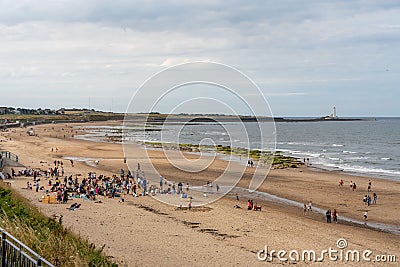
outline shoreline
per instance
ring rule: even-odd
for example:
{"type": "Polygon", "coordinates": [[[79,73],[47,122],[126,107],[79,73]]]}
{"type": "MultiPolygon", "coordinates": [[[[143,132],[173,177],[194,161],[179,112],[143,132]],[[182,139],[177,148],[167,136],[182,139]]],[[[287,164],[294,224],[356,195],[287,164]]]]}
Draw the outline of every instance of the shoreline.
{"type": "Polygon", "coordinates": [[[362,173],[355,172],[349,171],[344,170],[326,169],[322,167],[316,166],[311,164],[311,165],[307,167],[309,168],[316,172],[330,172],[335,173],[338,175],[345,175],[359,177],[363,177],[367,179],[379,179],[394,182],[399,182],[399,179],[397,179],[394,177],[382,175],[377,175],[362,173]]]}
{"type": "MultiPolygon", "coordinates": [[[[359,176],[374,179],[383,179],[398,182],[399,178],[395,175],[385,174],[375,171],[368,172],[347,170],[345,167],[331,167],[312,162],[308,167],[317,171],[335,172],[339,175],[343,174],[346,175],[359,176]]],[[[106,140],[108,134],[91,137],[92,134],[87,132],[87,130],[83,130],[80,135],[75,137],[76,139],[97,142],[113,143],[122,145],[123,141],[121,140],[116,141],[106,140]]],[[[229,156],[229,154],[225,154],[225,148],[229,148],[232,152],[232,157],[242,157],[238,153],[247,149],[239,147],[219,146],[217,153],[222,160],[224,156],[229,156]]],[[[275,152],[279,156],[293,160],[287,164],[297,164],[298,166],[304,164],[302,161],[303,157],[296,157],[296,156],[276,148],[275,152]]],[[[192,151],[198,149],[198,145],[194,144],[180,144],[180,149],[176,148],[164,148],[173,151],[173,150],[191,153],[200,153],[197,151],[192,151]],[[190,151],[187,149],[193,149],[190,151]]],[[[157,149],[162,143],[158,141],[148,141],[138,140],[134,142],[139,145],[144,149],[157,149]]],[[[256,161],[262,160],[263,155],[268,154],[268,151],[262,151],[257,149],[249,150],[250,154],[259,151],[261,151],[260,155],[254,157],[250,156],[250,158],[256,161]]],[[[109,125],[103,123],[89,128],[94,129],[92,128],[110,127],[109,125]]],[[[239,162],[243,165],[246,165],[247,157],[246,155],[246,160],[234,160],[239,162]]],[[[178,145],[168,142],[163,143],[168,146],[172,145],[176,146],[178,145]]],[[[116,124],[112,123],[113,126],[124,126],[120,123],[116,124]]],[[[122,138],[120,135],[117,139],[122,138]]]]}

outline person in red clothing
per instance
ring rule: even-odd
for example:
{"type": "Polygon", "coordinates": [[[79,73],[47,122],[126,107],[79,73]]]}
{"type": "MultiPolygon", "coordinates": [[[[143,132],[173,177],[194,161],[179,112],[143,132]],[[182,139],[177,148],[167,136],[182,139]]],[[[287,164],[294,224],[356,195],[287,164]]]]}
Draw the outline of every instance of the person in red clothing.
{"type": "Polygon", "coordinates": [[[252,210],[253,208],[253,201],[252,200],[248,200],[248,210],[252,210]]]}
{"type": "Polygon", "coordinates": [[[332,213],[333,220],[336,224],[337,222],[337,218],[338,214],[335,208],[332,213]]]}

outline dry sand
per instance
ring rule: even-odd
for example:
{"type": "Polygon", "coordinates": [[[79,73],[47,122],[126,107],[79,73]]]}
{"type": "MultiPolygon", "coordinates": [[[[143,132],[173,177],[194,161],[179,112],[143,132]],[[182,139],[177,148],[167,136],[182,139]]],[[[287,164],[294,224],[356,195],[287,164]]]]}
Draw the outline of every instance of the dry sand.
{"type": "MultiPolygon", "coordinates": [[[[191,211],[183,210],[178,211],[172,206],[164,204],[148,196],[136,198],[127,195],[125,203],[119,203],[118,199],[100,198],[104,203],[97,203],[79,200],[82,204],[82,209],[75,211],[68,211],[65,205],[60,204],[48,205],[38,201],[43,194],[24,189],[27,181],[33,179],[20,177],[14,180],[11,186],[17,189],[46,215],[63,215],[63,224],[92,242],[98,247],[105,245],[104,252],[123,265],[131,266],[142,265],[153,265],[228,266],[233,265],[248,266],[263,265],[267,263],[258,261],[256,253],[266,245],[271,249],[299,250],[312,249],[319,252],[330,247],[336,249],[336,241],[340,238],[345,238],[348,243],[348,249],[369,250],[373,251],[373,255],[384,254],[396,255],[399,262],[400,252],[400,236],[355,226],[342,224],[327,224],[322,214],[311,213],[305,216],[302,209],[272,202],[262,202],[263,212],[256,212],[232,208],[236,203],[233,197],[228,196],[203,208],[196,208],[191,211]]],[[[120,144],[100,143],[70,138],[77,133],[71,129],[79,124],[34,126],[38,137],[27,136],[26,129],[14,129],[8,133],[2,133],[1,140],[2,149],[18,154],[22,163],[32,168],[48,169],[54,160],[59,160],[63,157],[75,157],[100,159],[100,164],[89,167],[86,163],[75,161],[75,167],[71,166],[67,160],[63,160],[66,175],[77,174],[85,175],[90,171],[107,175],[118,174],[120,168],[126,168],[123,162],[123,152],[120,144]],[[57,152],[51,152],[51,148],[58,148],[57,152]]],[[[341,215],[361,220],[366,207],[361,200],[366,193],[368,178],[339,173],[317,171],[310,168],[272,170],[259,190],[301,202],[307,202],[311,200],[316,207],[338,209],[339,219],[341,215]],[[356,192],[351,191],[348,185],[350,180],[355,181],[360,189],[356,192]],[[337,185],[340,179],[345,180],[345,185],[342,189],[337,185]]],[[[369,207],[370,221],[392,224],[400,227],[398,202],[400,198],[400,182],[372,178],[373,189],[378,195],[378,205],[369,207]]],[[[198,174],[188,174],[169,165],[161,151],[148,151],[152,163],[161,174],[176,181],[184,181],[194,185],[200,185],[218,176],[228,163],[218,159],[206,170],[198,174]]],[[[150,170],[150,162],[144,150],[136,146],[133,164],[139,162],[144,170],[150,170]]],[[[247,187],[253,168],[248,168],[239,186],[247,187]]],[[[326,257],[324,263],[307,263],[299,262],[300,266],[312,264],[335,265],[345,263],[331,262],[326,257]]],[[[239,205],[245,208],[247,199],[241,198],[239,205]]],[[[148,171],[145,176],[158,177],[158,174],[148,171]]],[[[365,266],[366,261],[350,265],[365,266]]],[[[47,179],[42,179],[42,184],[47,184],[47,179]]],[[[389,263],[380,263],[382,267],[389,263]]],[[[275,258],[274,263],[281,263],[275,258]]],[[[375,266],[380,264],[368,263],[375,266]]]]}

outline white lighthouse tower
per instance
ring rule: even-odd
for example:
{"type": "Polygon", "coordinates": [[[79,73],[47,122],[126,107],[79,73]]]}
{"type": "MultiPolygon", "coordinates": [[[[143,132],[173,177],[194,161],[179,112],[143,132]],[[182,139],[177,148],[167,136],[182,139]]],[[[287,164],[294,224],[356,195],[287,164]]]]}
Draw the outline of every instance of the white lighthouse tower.
{"type": "Polygon", "coordinates": [[[337,118],[336,109],[336,108],[334,105],[333,108],[332,118],[337,118]]]}

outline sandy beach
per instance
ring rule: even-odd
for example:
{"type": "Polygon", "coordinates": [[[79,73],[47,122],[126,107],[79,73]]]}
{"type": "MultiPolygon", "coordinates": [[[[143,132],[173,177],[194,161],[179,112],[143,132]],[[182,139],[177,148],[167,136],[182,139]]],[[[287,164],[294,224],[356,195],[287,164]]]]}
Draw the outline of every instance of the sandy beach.
{"type": "MultiPolygon", "coordinates": [[[[246,210],[247,200],[251,195],[240,195],[238,204],[233,193],[213,203],[190,210],[178,210],[172,206],[164,204],[148,196],[140,197],[126,196],[123,203],[116,199],[99,197],[102,203],[71,198],[70,203],[77,202],[82,204],[81,210],[67,211],[68,204],[45,204],[39,201],[44,193],[25,189],[27,181],[33,182],[33,177],[18,177],[11,181],[12,186],[48,216],[63,215],[63,224],[99,247],[104,246],[104,252],[123,266],[154,265],[168,266],[180,264],[194,266],[252,266],[267,264],[257,259],[257,252],[267,246],[271,250],[315,250],[319,252],[328,248],[338,249],[336,243],[339,238],[347,239],[347,249],[362,251],[368,249],[375,255],[395,255],[400,258],[400,236],[341,221],[341,217],[362,221],[365,210],[369,211],[368,223],[386,224],[400,229],[400,210],[397,202],[400,198],[400,181],[357,176],[344,173],[317,170],[310,167],[271,170],[266,180],[258,190],[300,203],[312,202],[315,208],[338,210],[339,223],[326,224],[325,215],[317,212],[303,212],[303,208],[274,201],[256,200],[262,207],[262,212],[246,210]],[[373,192],[378,195],[377,205],[366,206],[362,200],[364,196],[373,192]],[[349,186],[350,181],[357,183],[357,191],[352,191],[349,186]],[[371,178],[372,192],[367,192],[368,182],[371,178]],[[340,179],[344,179],[344,187],[338,185],[340,179]],[[236,204],[243,208],[234,210],[236,204]]],[[[18,155],[21,163],[30,168],[49,169],[55,160],[63,160],[66,176],[85,177],[89,171],[110,176],[114,174],[118,175],[121,168],[127,169],[121,144],[94,142],[72,138],[81,132],[77,127],[84,124],[52,124],[34,126],[36,136],[28,136],[24,128],[12,129],[0,136],[2,148],[18,155]],[[69,162],[69,158],[74,158],[74,167],[69,162]]],[[[157,173],[151,171],[150,163],[167,179],[200,186],[217,177],[226,168],[227,162],[217,158],[209,168],[198,174],[189,174],[170,165],[162,152],[157,150],[148,150],[148,155],[140,146],[136,146],[129,165],[140,163],[147,177],[158,177],[157,173]]],[[[254,169],[248,166],[238,186],[247,188],[254,169]]],[[[312,264],[332,266],[346,264],[339,261],[330,261],[327,256],[323,263],[297,262],[300,266],[312,264]]],[[[393,263],[366,262],[362,261],[345,263],[356,266],[386,266],[393,263]]],[[[48,178],[41,177],[40,185],[47,187],[48,178]]],[[[288,264],[294,261],[281,262],[275,256],[273,262],[288,264]]],[[[122,122],[106,122],[117,126],[122,122]]],[[[197,155],[187,154],[189,158],[197,155]]]]}

